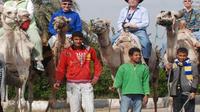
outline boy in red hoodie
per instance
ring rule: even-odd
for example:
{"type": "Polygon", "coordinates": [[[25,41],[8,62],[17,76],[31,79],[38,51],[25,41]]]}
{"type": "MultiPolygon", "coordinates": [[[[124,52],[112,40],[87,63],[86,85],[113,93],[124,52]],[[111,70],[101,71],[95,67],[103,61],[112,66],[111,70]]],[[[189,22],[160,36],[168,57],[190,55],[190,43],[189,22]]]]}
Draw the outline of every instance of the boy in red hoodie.
{"type": "Polygon", "coordinates": [[[56,83],[54,84],[54,88],[58,89],[64,77],[66,77],[67,81],[67,96],[69,100],[71,112],[79,112],[81,108],[81,104],[82,105],[85,112],[94,112],[94,98],[93,87],[92,85],[96,84],[99,78],[102,68],[102,67],[96,55],[96,51],[92,48],[83,44],[84,37],[82,33],[78,31],[79,32],[74,32],[72,35],[72,39],[73,43],[70,47],[66,49],[61,53],[60,58],[58,65],[56,69],[56,83]],[[94,75],[92,79],[91,80],[90,65],[91,61],[95,62],[94,63],[94,75]]]}

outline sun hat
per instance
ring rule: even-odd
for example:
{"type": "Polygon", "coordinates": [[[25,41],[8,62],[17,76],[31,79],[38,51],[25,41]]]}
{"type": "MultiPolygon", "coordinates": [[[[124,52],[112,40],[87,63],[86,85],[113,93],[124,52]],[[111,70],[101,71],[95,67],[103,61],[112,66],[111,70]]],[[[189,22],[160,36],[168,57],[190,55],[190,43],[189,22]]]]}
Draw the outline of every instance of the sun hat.
{"type": "MultiPolygon", "coordinates": [[[[143,2],[143,0],[139,0],[139,3],[143,2]]],[[[124,1],[128,2],[128,0],[126,0],[124,1]]]]}

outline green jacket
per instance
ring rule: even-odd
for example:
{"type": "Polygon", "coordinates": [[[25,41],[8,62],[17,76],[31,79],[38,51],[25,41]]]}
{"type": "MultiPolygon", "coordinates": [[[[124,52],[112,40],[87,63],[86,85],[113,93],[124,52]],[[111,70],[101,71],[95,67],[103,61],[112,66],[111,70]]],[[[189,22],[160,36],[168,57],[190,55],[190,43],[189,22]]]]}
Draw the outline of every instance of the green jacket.
{"type": "Polygon", "coordinates": [[[114,87],[120,89],[122,94],[143,94],[145,95],[150,94],[149,81],[149,70],[147,66],[143,64],[136,64],[134,65],[130,63],[126,63],[126,64],[121,65],[118,70],[114,81],[114,87]]]}

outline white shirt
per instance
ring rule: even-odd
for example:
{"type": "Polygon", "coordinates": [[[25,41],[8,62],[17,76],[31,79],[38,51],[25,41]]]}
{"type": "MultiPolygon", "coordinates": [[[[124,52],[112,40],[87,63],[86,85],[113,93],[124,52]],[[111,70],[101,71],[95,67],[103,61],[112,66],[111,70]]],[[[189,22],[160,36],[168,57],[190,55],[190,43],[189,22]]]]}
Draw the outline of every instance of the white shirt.
{"type": "MultiPolygon", "coordinates": [[[[137,25],[138,29],[147,29],[145,28],[149,26],[149,15],[147,9],[143,7],[138,5],[137,8],[133,13],[134,13],[130,21],[130,23],[135,23],[137,25]]],[[[129,22],[127,18],[128,14],[129,7],[126,7],[122,9],[120,13],[120,15],[118,19],[118,30],[122,30],[122,23],[125,22],[129,22]]]]}

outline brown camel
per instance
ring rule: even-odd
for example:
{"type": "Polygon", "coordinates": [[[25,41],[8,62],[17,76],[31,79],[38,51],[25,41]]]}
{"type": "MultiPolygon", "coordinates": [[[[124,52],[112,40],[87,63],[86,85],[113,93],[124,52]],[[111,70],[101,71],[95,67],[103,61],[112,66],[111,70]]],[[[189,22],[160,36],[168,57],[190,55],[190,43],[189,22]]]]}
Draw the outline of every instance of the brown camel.
{"type": "MultiPolygon", "coordinates": [[[[109,38],[110,27],[110,23],[109,22],[105,20],[98,19],[96,20],[92,20],[91,23],[91,29],[92,29],[94,33],[96,33],[98,37],[98,41],[100,46],[100,52],[102,59],[104,62],[104,63],[108,65],[112,72],[112,78],[114,79],[116,73],[118,68],[120,65],[129,61],[127,50],[128,49],[131,47],[136,47],[136,46],[141,48],[139,44],[137,43],[139,43],[138,39],[135,39],[135,42],[130,40],[137,37],[133,36],[132,38],[132,35],[130,33],[126,32],[119,37],[119,41],[114,44],[113,47],[109,38]],[[120,44],[118,45],[123,47],[115,47],[117,46],[115,44],[120,44]],[[132,45],[134,43],[137,45],[132,45]]],[[[157,103],[158,97],[157,93],[158,83],[159,72],[158,67],[160,59],[159,55],[160,51],[156,48],[157,49],[153,49],[152,52],[149,62],[150,63],[149,66],[150,70],[153,74],[152,75],[152,80],[154,91],[154,96],[155,112],[157,112],[157,103]]],[[[121,98],[120,92],[118,90],[119,98],[121,98]]]]}
{"type": "MultiPolygon", "coordinates": [[[[69,47],[70,43],[68,38],[66,38],[65,33],[68,29],[69,31],[69,22],[70,20],[62,16],[58,16],[57,18],[56,16],[54,23],[54,27],[58,33],[55,41],[51,49],[49,46],[43,46],[44,61],[43,62],[45,66],[45,72],[49,79],[48,79],[50,87],[51,87],[51,92],[48,105],[46,111],[46,112],[50,110],[52,111],[52,110],[57,108],[55,94],[56,96],[56,91],[53,87],[54,82],[55,84],[55,78],[54,80],[55,75],[55,71],[58,60],[60,53],[64,48],[69,47]]],[[[39,74],[38,71],[37,71],[33,68],[31,71],[31,76],[29,80],[29,90],[30,108],[33,108],[31,106],[31,105],[33,101],[33,84],[35,79],[36,81],[36,77],[35,74],[39,74]]]]}
{"type": "Polygon", "coordinates": [[[199,47],[200,43],[195,39],[190,31],[186,29],[185,24],[185,23],[183,20],[179,21],[176,20],[182,16],[182,15],[183,14],[169,11],[161,11],[161,12],[157,17],[157,24],[161,25],[162,26],[166,27],[167,33],[167,51],[165,56],[166,58],[165,63],[168,62],[173,63],[174,60],[176,56],[176,52],[177,48],[181,47],[185,47],[188,49],[189,53],[188,57],[195,63],[198,63],[198,54],[196,50],[195,51],[195,47],[199,47]],[[178,23],[180,22],[181,24],[178,23]]]}

